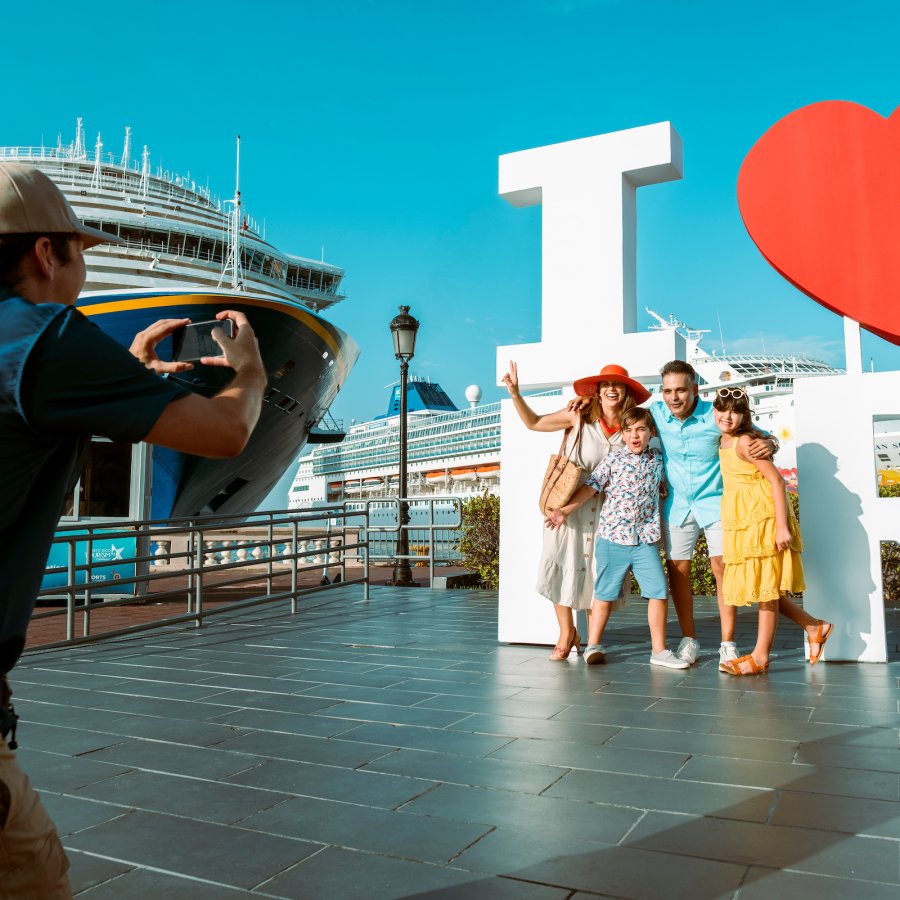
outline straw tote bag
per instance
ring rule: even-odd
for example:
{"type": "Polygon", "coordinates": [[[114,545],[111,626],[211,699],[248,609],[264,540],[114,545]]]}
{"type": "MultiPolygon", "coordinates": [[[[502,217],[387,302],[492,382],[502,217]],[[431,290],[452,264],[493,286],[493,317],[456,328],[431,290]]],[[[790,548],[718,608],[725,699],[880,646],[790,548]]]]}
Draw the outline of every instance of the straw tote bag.
{"type": "Polygon", "coordinates": [[[572,453],[580,444],[582,433],[582,423],[579,419],[576,439],[573,443],[573,448],[568,455],[564,455],[565,444],[571,429],[565,429],[559,453],[550,457],[544,477],[539,500],[539,509],[545,517],[550,509],[557,509],[567,504],[578,487],[584,471],[571,460],[572,453]]]}

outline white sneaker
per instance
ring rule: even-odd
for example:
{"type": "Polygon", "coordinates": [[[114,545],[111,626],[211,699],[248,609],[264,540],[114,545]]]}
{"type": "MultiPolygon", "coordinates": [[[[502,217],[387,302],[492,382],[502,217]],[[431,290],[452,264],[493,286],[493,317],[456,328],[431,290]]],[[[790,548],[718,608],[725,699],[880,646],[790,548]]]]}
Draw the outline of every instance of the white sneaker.
{"type": "Polygon", "coordinates": [[[683,637],[675,654],[678,658],[687,662],[689,666],[696,662],[700,648],[699,642],[695,638],[687,637],[683,637]]]}
{"type": "Polygon", "coordinates": [[[605,663],[606,650],[600,645],[590,645],[586,648],[583,659],[586,665],[595,665],[605,663]]]}
{"type": "Polygon", "coordinates": [[[719,650],[719,672],[731,672],[725,667],[725,663],[739,658],[735,642],[721,642],[719,650]]]}
{"type": "Polygon", "coordinates": [[[650,659],[650,664],[673,669],[686,669],[690,667],[690,663],[678,657],[668,649],[656,653],[652,653],[650,659]]]}

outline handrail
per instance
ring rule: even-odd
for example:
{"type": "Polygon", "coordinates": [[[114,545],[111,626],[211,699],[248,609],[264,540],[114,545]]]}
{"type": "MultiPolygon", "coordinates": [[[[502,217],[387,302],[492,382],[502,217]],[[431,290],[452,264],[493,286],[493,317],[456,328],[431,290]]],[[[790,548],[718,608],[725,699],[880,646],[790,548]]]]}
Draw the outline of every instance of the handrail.
{"type": "MultiPolygon", "coordinates": [[[[264,604],[290,601],[290,612],[296,615],[301,598],[341,586],[363,585],[363,601],[370,600],[370,563],[397,558],[395,548],[388,554],[381,549],[387,538],[404,530],[429,534],[422,552],[410,552],[403,557],[429,566],[429,584],[434,585],[434,564],[441,560],[435,537],[441,530],[459,528],[462,508],[458,498],[430,497],[427,522],[399,525],[400,497],[339,503],[303,512],[283,510],[246,514],[232,514],[164,520],[99,521],[60,524],[52,542],[54,547],[44,577],[58,583],[46,585],[38,592],[38,603],[63,602],[61,606],[38,608],[33,615],[30,651],[72,646],[141,632],[156,628],[190,624],[199,628],[208,617],[264,604]],[[96,619],[128,605],[142,608],[131,617],[138,620],[96,631],[96,619]],[[435,502],[456,504],[456,515],[449,523],[435,522],[435,502]],[[186,603],[185,612],[173,614],[163,606],[179,600],[186,603]],[[362,564],[362,574],[348,579],[347,569],[356,560],[362,564]],[[373,521],[373,505],[377,503],[382,521],[373,521]],[[64,617],[64,635],[56,622],[64,617]]],[[[421,505],[421,498],[407,498],[410,506],[421,505]]]]}

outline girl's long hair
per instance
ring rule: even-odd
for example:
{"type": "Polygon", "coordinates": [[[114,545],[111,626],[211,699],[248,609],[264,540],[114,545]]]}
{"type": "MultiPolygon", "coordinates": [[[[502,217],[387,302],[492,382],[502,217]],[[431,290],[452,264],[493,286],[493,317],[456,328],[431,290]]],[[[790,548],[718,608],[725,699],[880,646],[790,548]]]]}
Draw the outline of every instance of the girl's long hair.
{"type": "Polygon", "coordinates": [[[745,434],[758,438],[766,437],[765,433],[753,425],[749,398],[746,392],[742,392],[742,396],[738,397],[731,395],[724,396],[717,394],[713,402],[713,408],[720,412],[731,411],[741,415],[741,421],[734,433],[736,439],[745,434]]]}
{"type": "MultiPolygon", "coordinates": [[[[593,423],[602,420],[602,402],[599,393],[599,384],[598,386],[598,392],[590,398],[590,402],[582,411],[582,418],[587,423],[593,423]]],[[[617,410],[618,416],[617,424],[620,424],[622,415],[630,409],[635,407],[634,399],[631,389],[626,385],[622,384],[620,385],[624,390],[624,396],[622,401],[617,410]]]]}

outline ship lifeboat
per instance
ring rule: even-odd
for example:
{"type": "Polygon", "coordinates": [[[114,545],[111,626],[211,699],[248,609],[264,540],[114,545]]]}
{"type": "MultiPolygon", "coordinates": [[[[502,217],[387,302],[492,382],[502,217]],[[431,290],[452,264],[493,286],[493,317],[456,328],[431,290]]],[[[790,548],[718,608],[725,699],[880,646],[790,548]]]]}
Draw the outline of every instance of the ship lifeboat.
{"type": "Polygon", "coordinates": [[[485,481],[495,481],[499,479],[500,473],[500,464],[489,464],[487,465],[479,466],[476,470],[478,477],[485,481]]]}
{"type": "Polygon", "coordinates": [[[478,477],[474,468],[460,468],[449,471],[454,482],[460,482],[462,483],[475,481],[478,477]]]}
{"type": "Polygon", "coordinates": [[[344,493],[348,495],[354,495],[359,494],[363,489],[363,484],[359,481],[349,481],[344,483],[344,493]]]}
{"type": "Polygon", "coordinates": [[[382,479],[379,477],[369,477],[362,480],[363,489],[369,490],[373,490],[381,487],[383,483],[382,479]]]}
{"type": "Polygon", "coordinates": [[[425,475],[425,480],[428,485],[436,488],[449,486],[450,480],[450,476],[448,472],[444,470],[440,471],[427,472],[425,475]]]}
{"type": "Polygon", "coordinates": [[[343,482],[338,481],[336,482],[332,482],[328,484],[328,490],[331,492],[338,492],[342,489],[343,482]]]}

